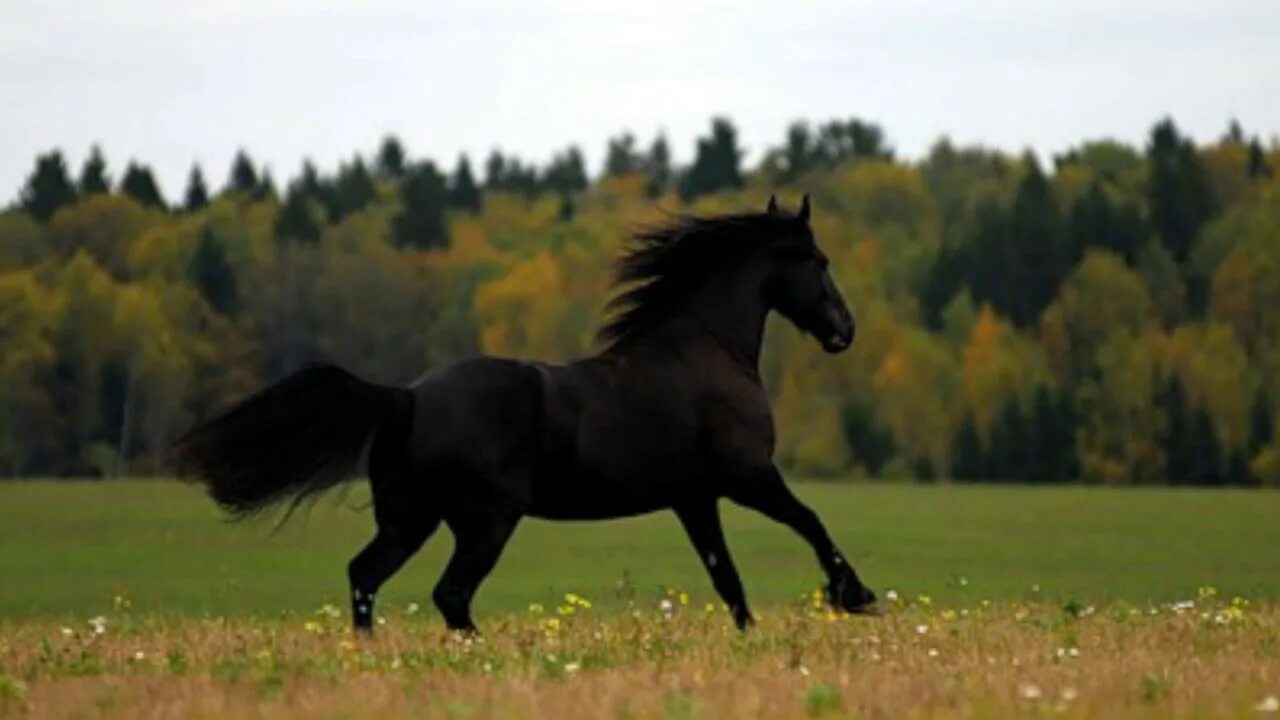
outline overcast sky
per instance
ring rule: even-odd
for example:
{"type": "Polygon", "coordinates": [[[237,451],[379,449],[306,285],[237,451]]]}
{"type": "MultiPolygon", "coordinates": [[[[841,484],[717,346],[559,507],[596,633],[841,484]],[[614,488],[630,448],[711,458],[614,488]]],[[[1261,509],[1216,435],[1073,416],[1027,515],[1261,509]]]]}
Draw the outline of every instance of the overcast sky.
{"type": "Polygon", "coordinates": [[[1199,140],[1219,136],[1231,117],[1268,139],[1280,134],[1280,2],[1129,0],[1123,2],[986,0],[960,4],[933,0],[736,2],[562,0],[550,2],[375,0],[0,0],[0,203],[15,196],[38,151],[62,147],[76,173],[91,143],[101,143],[116,179],[130,157],[152,164],[169,199],[177,198],[193,160],[202,163],[211,182],[221,186],[236,147],[244,147],[283,181],[308,155],[326,170],[358,150],[372,153],[381,135],[396,132],[415,157],[431,157],[450,167],[461,150],[480,160],[494,145],[540,162],[567,143],[580,143],[595,174],[607,137],[629,128],[645,143],[659,129],[667,131],[678,161],[688,160],[694,138],[717,112],[733,117],[753,160],[764,146],[779,143],[790,120],[857,116],[881,123],[901,155],[919,157],[938,136],[1048,154],[1087,138],[1112,137],[1140,143],[1154,120],[1167,113],[1199,140]]]}

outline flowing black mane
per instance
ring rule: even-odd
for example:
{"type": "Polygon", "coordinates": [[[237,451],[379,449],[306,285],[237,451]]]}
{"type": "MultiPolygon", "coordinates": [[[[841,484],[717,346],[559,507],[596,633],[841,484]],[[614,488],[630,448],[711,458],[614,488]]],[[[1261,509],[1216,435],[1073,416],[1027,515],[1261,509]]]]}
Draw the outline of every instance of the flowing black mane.
{"type": "Polygon", "coordinates": [[[617,348],[682,306],[691,292],[722,265],[725,259],[739,255],[778,235],[785,223],[795,219],[788,214],[766,212],[704,216],[678,216],[664,224],[643,227],[632,235],[633,245],[616,261],[614,277],[615,294],[604,307],[610,318],[597,332],[597,339],[606,351],[617,348]]]}

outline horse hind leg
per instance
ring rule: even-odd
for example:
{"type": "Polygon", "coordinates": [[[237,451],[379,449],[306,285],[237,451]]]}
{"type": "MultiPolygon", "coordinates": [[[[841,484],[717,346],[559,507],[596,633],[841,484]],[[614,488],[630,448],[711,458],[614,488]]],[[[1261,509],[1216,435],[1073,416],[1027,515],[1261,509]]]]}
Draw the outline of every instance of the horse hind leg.
{"type": "Polygon", "coordinates": [[[373,625],[373,612],[376,593],[387,579],[397,572],[412,555],[416,553],[439,524],[439,520],[432,520],[415,529],[380,526],[374,538],[348,564],[348,575],[351,591],[353,624],[356,632],[371,633],[373,625]]]}
{"type": "Polygon", "coordinates": [[[473,633],[478,632],[470,614],[470,605],[477,589],[493,568],[519,520],[519,516],[496,516],[487,518],[449,519],[449,525],[455,536],[455,550],[433,592],[433,601],[442,614],[449,629],[473,633]]]}

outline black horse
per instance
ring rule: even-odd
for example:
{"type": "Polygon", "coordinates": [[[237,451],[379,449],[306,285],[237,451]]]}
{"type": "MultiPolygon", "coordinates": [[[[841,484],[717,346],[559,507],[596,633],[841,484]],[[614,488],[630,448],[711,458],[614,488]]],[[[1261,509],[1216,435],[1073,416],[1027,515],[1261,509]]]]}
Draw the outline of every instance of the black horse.
{"type": "Polygon", "coordinates": [[[771,459],[775,440],[771,409],[757,369],[767,314],[776,310],[835,354],[851,346],[855,325],[811,232],[808,195],[797,214],[781,211],[772,197],[765,212],[682,218],[636,233],[634,247],[618,262],[611,320],[598,334],[604,349],[594,356],[563,365],[486,357],[467,360],[426,376],[406,388],[372,385],[333,365],[305,368],[181,437],[172,448],[179,472],[204,480],[213,499],[236,516],[248,515],[284,500],[299,501],[345,481],[367,463],[377,534],[348,564],[355,627],[366,632],[372,628],[374,595],[444,521],[455,535],[455,550],[432,595],[449,628],[475,631],[469,604],[523,516],[569,520],[607,519],[673,509],[739,628],[753,620],[721,527],[717,500],[727,498],[792,528],[810,544],[828,578],[828,600],[849,612],[872,612],[876,599],[829,537],[818,517],[791,493],[771,459]]]}

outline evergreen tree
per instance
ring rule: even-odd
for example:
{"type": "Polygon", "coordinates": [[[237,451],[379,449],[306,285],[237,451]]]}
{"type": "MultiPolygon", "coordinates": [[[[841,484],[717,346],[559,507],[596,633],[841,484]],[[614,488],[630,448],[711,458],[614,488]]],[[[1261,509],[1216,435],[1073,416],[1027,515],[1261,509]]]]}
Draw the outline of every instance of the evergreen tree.
{"type": "Polygon", "coordinates": [[[1253,479],[1249,469],[1248,461],[1241,451],[1230,452],[1227,464],[1226,474],[1223,477],[1222,482],[1228,485],[1235,486],[1245,486],[1253,483],[1253,479]]]}
{"type": "Polygon", "coordinates": [[[1273,442],[1275,438],[1274,410],[1271,405],[1269,394],[1264,384],[1254,396],[1250,414],[1250,429],[1247,447],[1250,456],[1255,455],[1273,442]]]}
{"type": "Polygon", "coordinates": [[[159,188],[149,168],[145,166],[130,162],[127,166],[120,185],[120,192],[133,198],[144,206],[164,210],[166,205],[159,188]]]}
{"type": "Polygon", "coordinates": [[[485,163],[485,175],[484,186],[487,191],[497,191],[506,190],[507,181],[506,160],[500,151],[495,149],[490,154],[485,163]]]}
{"type": "Polygon", "coordinates": [[[1148,231],[1138,207],[1128,203],[1116,206],[1109,200],[1103,184],[1095,179],[1072,206],[1068,223],[1070,238],[1069,245],[1073,264],[1078,263],[1088,247],[1101,247],[1122,256],[1129,265],[1135,264],[1148,236],[1148,231]]]}
{"type": "Polygon", "coordinates": [[[635,148],[635,138],[629,131],[618,136],[608,139],[603,174],[607,177],[615,177],[639,172],[642,167],[642,160],[635,148]]]}
{"type": "Polygon", "coordinates": [[[844,122],[837,120],[826,123],[819,128],[818,135],[811,153],[810,164],[833,167],[847,161],[870,160],[892,160],[893,151],[886,145],[884,132],[877,124],[865,122],[855,118],[844,122]]]}
{"type": "Polygon", "coordinates": [[[405,174],[407,154],[403,145],[399,139],[393,135],[389,135],[384,138],[379,150],[376,161],[376,169],[379,176],[385,179],[400,179],[405,174]]]}
{"type": "Polygon", "coordinates": [[[665,135],[658,134],[650,148],[644,163],[644,168],[646,176],[646,194],[651,198],[660,197],[669,187],[671,182],[672,174],[670,151],[665,135]]]}
{"type": "Polygon", "coordinates": [[[780,178],[783,182],[793,182],[805,173],[809,171],[818,160],[817,151],[808,124],[803,122],[795,122],[788,129],[785,143],[780,153],[782,164],[782,174],[780,178]]]}
{"type": "Polygon", "coordinates": [[[1032,467],[1032,459],[1037,450],[1032,443],[1033,439],[1020,403],[1015,396],[1006,401],[992,429],[990,446],[987,465],[992,479],[1022,482],[1029,480],[1032,467]]]}
{"type": "Polygon", "coordinates": [[[1034,392],[1032,414],[1032,428],[1035,452],[1031,455],[1032,469],[1030,479],[1034,481],[1056,482],[1072,479],[1076,474],[1076,458],[1075,437],[1076,421],[1069,397],[1064,393],[1055,392],[1045,385],[1040,385],[1034,392]]]}
{"type": "Polygon", "coordinates": [[[736,127],[726,118],[713,118],[710,136],[698,139],[694,163],[686,172],[680,183],[680,196],[687,201],[715,192],[740,188],[743,183],[740,163],[743,152],[738,146],[736,127]]]}
{"type": "Polygon", "coordinates": [[[857,401],[851,401],[843,406],[841,416],[844,436],[846,443],[862,463],[869,474],[873,476],[879,476],[883,468],[893,456],[896,451],[893,435],[878,424],[870,407],[864,403],[857,401]]]}
{"type": "Polygon", "coordinates": [[[1218,485],[1224,482],[1224,453],[1214,428],[1211,416],[1204,408],[1197,408],[1193,414],[1189,438],[1190,446],[1188,455],[1191,462],[1188,482],[1197,485],[1218,485]]]}
{"type": "Polygon", "coordinates": [[[1271,169],[1267,161],[1265,152],[1256,136],[1250,140],[1247,149],[1247,168],[1248,176],[1252,179],[1261,179],[1270,178],[1272,174],[1271,169]]]}
{"type": "Polygon", "coordinates": [[[401,208],[393,221],[392,232],[395,243],[401,248],[425,249],[446,246],[448,240],[445,214],[448,195],[444,176],[438,172],[433,164],[428,161],[415,164],[407,172],[401,185],[399,193],[401,208]]]}
{"type": "Polygon", "coordinates": [[[920,282],[920,286],[915,293],[922,305],[926,327],[936,331],[943,328],[942,316],[943,311],[965,284],[970,274],[971,266],[965,247],[957,245],[945,245],[939,249],[920,282]]]}
{"type": "Polygon", "coordinates": [[[536,169],[531,165],[526,165],[517,157],[509,156],[505,165],[505,177],[503,181],[503,188],[509,191],[520,194],[526,198],[532,198],[537,196],[541,188],[540,181],[536,169]]]}
{"type": "Polygon", "coordinates": [[[223,192],[228,193],[238,193],[246,197],[253,197],[260,189],[260,182],[256,168],[246,152],[242,148],[235,155],[227,184],[223,192]]]}
{"type": "Polygon", "coordinates": [[[474,214],[479,213],[482,201],[481,192],[475,181],[468,157],[464,154],[460,157],[450,180],[448,200],[451,207],[461,209],[474,214]]]}
{"type": "Polygon", "coordinates": [[[299,175],[294,182],[299,192],[309,197],[318,198],[324,193],[324,184],[317,170],[312,162],[308,159],[304,159],[302,167],[299,175]]]}
{"type": "Polygon", "coordinates": [[[1171,120],[1167,119],[1157,124],[1153,130],[1147,153],[1149,168],[1148,200],[1155,229],[1162,241],[1180,263],[1185,263],[1200,229],[1216,212],[1215,203],[1205,171],[1194,146],[1190,140],[1182,138],[1171,120]]]}
{"type": "Polygon", "coordinates": [[[1188,424],[1188,412],[1185,394],[1180,378],[1174,374],[1166,383],[1161,393],[1160,403],[1166,418],[1163,446],[1168,483],[1172,485],[1185,485],[1191,483],[1195,458],[1191,456],[1192,450],[1190,439],[1191,429],[1188,424]]]}
{"type": "Polygon", "coordinates": [[[259,183],[253,194],[253,199],[258,200],[275,199],[277,196],[277,191],[274,180],[269,168],[264,168],[259,183]]]}
{"type": "Polygon", "coordinates": [[[324,224],[317,216],[314,204],[315,200],[312,189],[308,188],[306,169],[304,168],[303,176],[291,184],[287,190],[276,217],[275,226],[275,237],[282,242],[290,242],[314,245],[319,242],[324,224]]]}
{"type": "Polygon", "coordinates": [[[188,269],[188,278],[206,301],[217,312],[226,316],[232,316],[236,313],[239,303],[237,280],[226,256],[225,249],[208,226],[202,230],[188,269]]]}
{"type": "Polygon", "coordinates": [[[372,177],[361,157],[357,155],[349,164],[344,164],[339,168],[334,189],[335,197],[336,216],[331,215],[330,220],[335,222],[348,215],[362,210],[376,199],[377,190],[372,177]]]}
{"type": "Polygon", "coordinates": [[[557,210],[557,219],[561,222],[569,222],[575,217],[577,209],[573,199],[571,195],[561,195],[559,199],[559,204],[557,210]]]}
{"type": "Polygon", "coordinates": [[[543,187],[564,197],[580,192],[586,188],[588,184],[584,161],[581,153],[577,147],[571,146],[565,152],[555,155],[543,176],[542,183],[543,187]]]}
{"type": "Polygon", "coordinates": [[[91,149],[90,154],[83,165],[78,183],[79,194],[83,197],[96,194],[104,194],[110,192],[110,179],[106,172],[106,162],[99,146],[95,144],[91,149]]]}
{"type": "Polygon", "coordinates": [[[74,203],[77,198],[76,191],[68,175],[65,162],[60,151],[55,150],[37,156],[35,169],[28,178],[20,194],[19,203],[22,208],[38,221],[46,221],[61,207],[74,203]]]}
{"type": "Polygon", "coordinates": [[[1023,290],[1023,281],[1015,259],[1014,246],[1008,215],[995,198],[983,198],[974,209],[972,220],[962,241],[964,251],[960,258],[966,268],[967,282],[976,304],[989,303],[1000,313],[1007,315],[1023,290]]]}
{"type": "Polygon", "coordinates": [[[1061,282],[1071,270],[1073,259],[1060,231],[1060,223],[1051,189],[1034,155],[1028,153],[1025,157],[1027,172],[1019,184],[1009,216],[1014,253],[1006,267],[1019,275],[1017,282],[1007,286],[1017,292],[1007,299],[1006,313],[1019,327],[1027,327],[1037,322],[1040,313],[1053,299],[1061,282]]]}
{"type": "Polygon", "coordinates": [[[958,428],[952,449],[952,477],[958,480],[980,480],[987,478],[986,461],[985,455],[974,417],[971,412],[966,411],[958,428]]]}
{"type": "Polygon", "coordinates": [[[1223,144],[1243,145],[1245,141],[1243,130],[1237,118],[1232,118],[1229,123],[1228,128],[1221,140],[1223,144]]]}
{"type": "Polygon", "coordinates": [[[209,201],[208,192],[201,168],[198,164],[193,164],[189,174],[187,188],[184,195],[183,207],[188,212],[195,212],[207,206],[209,201]]]}

